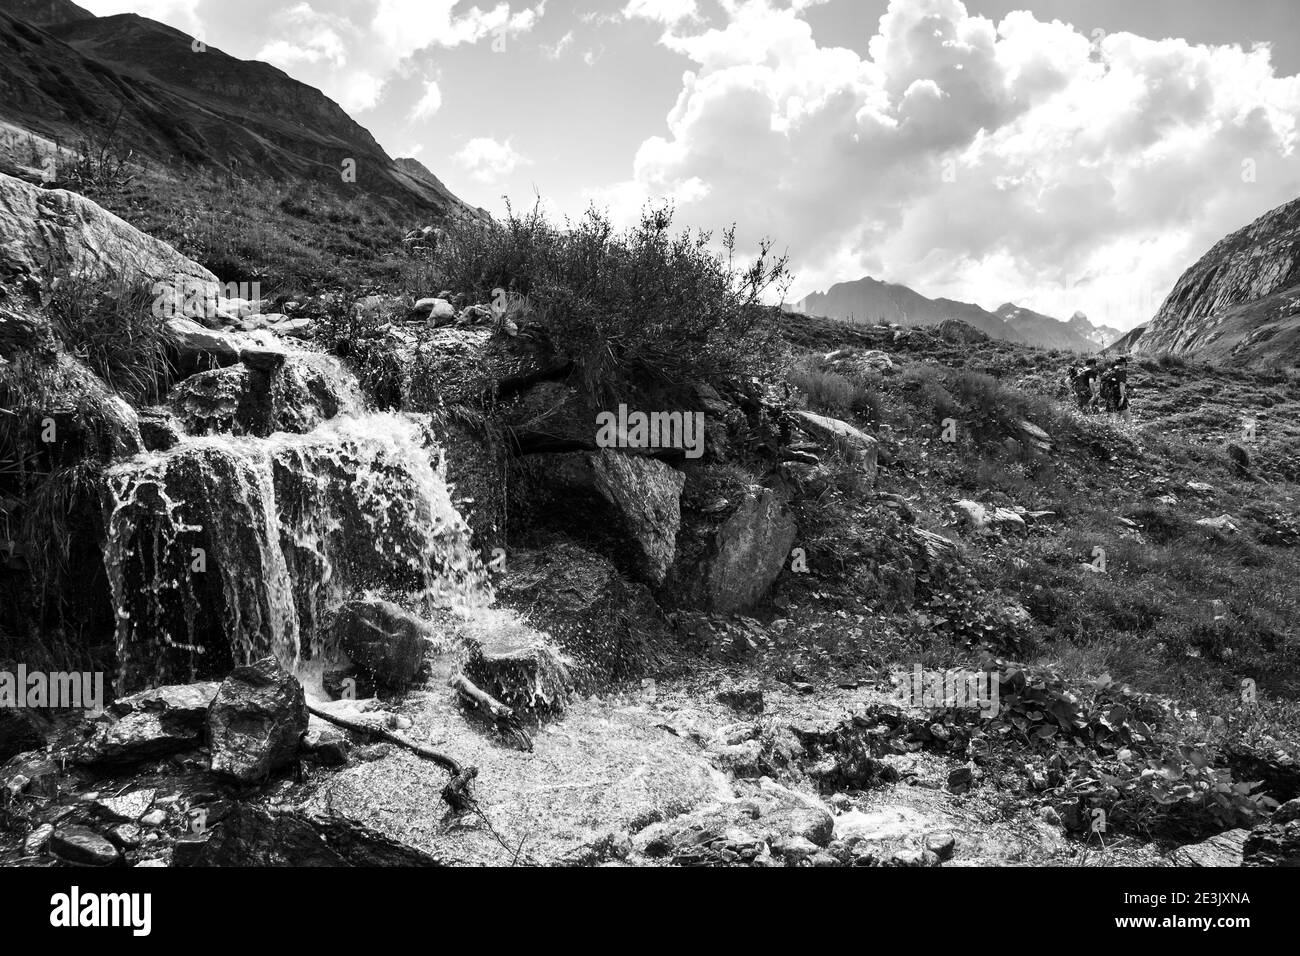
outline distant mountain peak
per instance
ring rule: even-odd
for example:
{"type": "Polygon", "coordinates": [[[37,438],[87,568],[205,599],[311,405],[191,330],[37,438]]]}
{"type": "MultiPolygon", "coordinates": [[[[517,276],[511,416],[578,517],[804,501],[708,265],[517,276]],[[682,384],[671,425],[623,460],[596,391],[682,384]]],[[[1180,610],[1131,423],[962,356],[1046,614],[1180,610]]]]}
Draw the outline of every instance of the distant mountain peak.
{"type": "Polygon", "coordinates": [[[804,313],[864,323],[883,321],[922,325],[936,325],[948,318],[961,319],[995,338],[1050,348],[1089,352],[1102,348],[1119,335],[1118,331],[1096,329],[1084,318],[1082,327],[1073,320],[1067,322],[1006,301],[992,313],[975,304],[944,298],[930,299],[905,286],[886,282],[869,276],[852,282],[837,283],[825,292],[809,295],[798,305],[804,313]]]}

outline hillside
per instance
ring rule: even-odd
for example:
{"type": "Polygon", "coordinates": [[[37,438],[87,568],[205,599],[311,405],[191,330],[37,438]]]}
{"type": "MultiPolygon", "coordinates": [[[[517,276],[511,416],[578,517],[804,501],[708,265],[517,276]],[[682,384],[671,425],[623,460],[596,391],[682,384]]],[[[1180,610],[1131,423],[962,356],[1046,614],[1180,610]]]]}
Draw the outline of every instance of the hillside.
{"type": "Polygon", "coordinates": [[[133,13],[100,18],[79,16],[31,29],[20,20],[25,3],[11,7],[7,0],[0,7],[0,39],[9,49],[0,76],[6,95],[0,102],[0,118],[71,147],[83,137],[112,130],[140,159],[178,170],[187,165],[233,172],[244,177],[317,184],[343,195],[352,192],[406,203],[429,216],[472,213],[438,182],[410,176],[391,160],[369,133],[321,93],[268,64],[236,59],[213,47],[195,53],[191,36],[133,13]],[[347,184],[341,174],[343,161],[352,159],[363,173],[347,184]]]}
{"type": "Polygon", "coordinates": [[[961,320],[1000,340],[1034,345],[1045,348],[1061,348],[1084,352],[1092,352],[1104,347],[1113,331],[1095,327],[1080,313],[1067,322],[1007,303],[992,313],[974,304],[947,299],[930,299],[905,286],[866,277],[857,281],[836,283],[826,293],[812,293],[795,306],[795,312],[862,323],[892,322],[905,325],[934,326],[948,319],[961,320]]]}
{"type": "Polygon", "coordinates": [[[1149,354],[1170,353],[1242,365],[1257,364],[1290,367],[1300,366],[1300,198],[1268,212],[1247,226],[1221,240],[1182,275],[1149,324],[1137,350],[1149,354]]]}
{"type": "Polygon", "coordinates": [[[1300,380],[1280,370],[1234,369],[1165,356],[1134,361],[1132,419],[1078,413],[1064,383],[1073,352],[777,312],[761,296],[785,277],[784,260],[761,260],[747,285],[658,213],[620,234],[596,214],[564,230],[534,214],[487,225],[450,223],[451,242],[385,248],[408,285],[343,287],[285,302],[206,301],[193,322],[141,307],[138,287],[179,272],[207,285],[216,277],[80,196],[1,177],[0,273],[0,449],[0,507],[6,532],[0,571],[0,664],[103,668],[113,674],[113,707],[97,718],[0,714],[0,783],[13,795],[0,818],[0,862],[56,865],[74,826],[106,865],[467,864],[794,866],[1273,865],[1300,860],[1300,633],[1295,578],[1300,572],[1300,380]],[[999,703],[990,713],[904,690],[914,673],[974,675],[999,703]],[[681,431],[612,429],[592,425],[631,408],[678,411],[681,431]],[[123,797],[149,838],[108,840],[123,797]],[[62,275],[89,261],[93,277],[51,285],[42,267],[62,275]],[[56,441],[41,438],[48,409],[58,409],[56,441]],[[186,833],[193,812],[210,812],[205,833],[186,833]],[[1103,842],[1089,826],[1099,810],[1109,822],[1103,842]]]}

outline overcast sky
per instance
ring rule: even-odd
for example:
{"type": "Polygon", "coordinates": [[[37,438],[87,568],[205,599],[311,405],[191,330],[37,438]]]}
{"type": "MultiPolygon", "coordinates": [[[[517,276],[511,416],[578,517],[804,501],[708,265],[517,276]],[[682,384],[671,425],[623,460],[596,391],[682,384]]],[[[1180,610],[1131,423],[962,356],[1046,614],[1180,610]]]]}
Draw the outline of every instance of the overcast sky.
{"type": "Polygon", "coordinates": [[[743,244],[769,235],[790,252],[798,278],[792,298],[865,274],[994,309],[1005,300],[1063,317],[1082,309],[1096,322],[1127,328],[1148,320],[1181,271],[1223,236],[1300,193],[1297,120],[1300,115],[1300,21],[1294,0],[572,0],[213,0],[79,0],[96,14],[132,11],[159,19],[238,57],[264,59],[335,98],[394,155],[415,155],[465,200],[499,214],[505,196],[526,207],[538,192],[554,210],[577,217],[592,200],[626,222],[648,198],[673,197],[681,223],[717,229],[735,221],[743,244]]]}

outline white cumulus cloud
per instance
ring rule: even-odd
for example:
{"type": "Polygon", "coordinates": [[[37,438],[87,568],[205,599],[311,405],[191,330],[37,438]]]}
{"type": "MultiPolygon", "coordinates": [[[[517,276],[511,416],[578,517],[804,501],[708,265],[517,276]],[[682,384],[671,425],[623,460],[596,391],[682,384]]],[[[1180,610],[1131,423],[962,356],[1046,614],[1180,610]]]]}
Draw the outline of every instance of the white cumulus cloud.
{"type": "Polygon", "coordinates": [[[455,154],[455,159],[476,181],[488,184],[499,182],[510,175],[520,166],[529,165],[531,161],[519,153],[510,145],[509,141],[501,142],[489,137],[477,137],[468,141],[464,147],[455,154]]]}
{"type": "Polygon", "coordinates": [[[762,0],[728,0],[724,24],[707,29],[686,20],[669,26],[660,42],[692,60],[663,135],[646,139],[636,153],[631,179],[598,192],[625,219],[648,197],[675,196],[683,219],[767,231],[794,254],[801,293],[866,274],[909,284],[926,294],[964,297],[991,308],[1008,299],[1062,316],[1081,308],[1095,320],[1128,326],[1147,320],[1180,272],[1221,236],[1300,193],[1296,151],[1300,77],[1277,77],[1265,49],[1194,45],[1178,39],[1152,40],[1120,32],[1095,39],[1057,21],[1043,23],[1027,12],[1013,12],[999,22],[971,15],[959,0],[892,0],[865,57],[847,49],[818,44],[800,9],[762,0]]]}
{"type": "Polygon", "coordinates": [[[440,89],[436,81],[428,80],[425,85],[425,93],[412,109],[411,119],[427,119],[437,112],[442,106],[442,97],[440,89]]]}

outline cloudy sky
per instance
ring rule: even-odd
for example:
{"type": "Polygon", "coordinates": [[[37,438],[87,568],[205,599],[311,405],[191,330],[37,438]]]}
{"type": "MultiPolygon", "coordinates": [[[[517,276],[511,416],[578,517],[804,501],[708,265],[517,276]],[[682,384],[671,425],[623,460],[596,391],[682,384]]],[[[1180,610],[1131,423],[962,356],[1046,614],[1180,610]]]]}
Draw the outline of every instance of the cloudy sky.
{"type": "Polygon", "coordinates": [[[506,195],[520,208],[539,195],[556,211],[576,217],[593,201],[626,222],[647,199],[672,197],[682,224],[717,228],[736,221],[743,244],[769,236],[790,253],[798,278],[791,298],[864,274],[994,308],[1006,300],[1063,317],[1081,309],[1097,322],[1127,328],[1148,320],[1181,271],[1219,238],[1300,193],[1300,20],[1291,0],[651,0],[114,0],[79,0],[96,14],[132,11],[160,19],[238,57],[268,60],[337,100],[394,155],[415,155],[467,201],[499,213],[506,195]]]}

